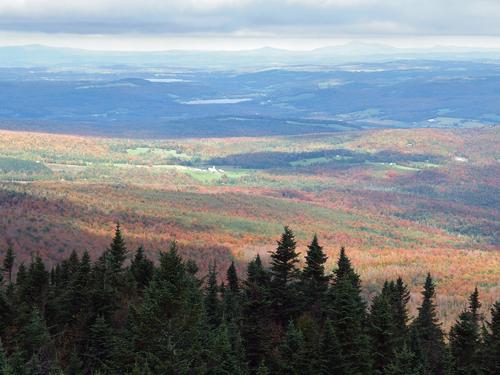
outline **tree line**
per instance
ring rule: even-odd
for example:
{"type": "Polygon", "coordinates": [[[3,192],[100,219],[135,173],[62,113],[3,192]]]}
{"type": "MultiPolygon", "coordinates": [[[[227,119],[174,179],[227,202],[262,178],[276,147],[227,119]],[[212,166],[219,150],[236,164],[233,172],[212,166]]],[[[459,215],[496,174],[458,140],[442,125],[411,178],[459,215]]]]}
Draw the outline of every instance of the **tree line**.
{"type": "Polygon", "coordinates": [[[79,257],[74,251],[68,258],[48,270],[39,256],[35,255],[30,263],[16,265],[15,253],[9,247],[3,258],[3,278],[0,293],[0,373],[5,375],[46,374],[84,375],[89,374],[255,375],[276,374],[363,375],[374,374],[397,375],[500,375],[500,301],[490,307],[488,317],[482,316],[478,289],[474,289],[465,308],[447,335],[437,319],[435,300],[435,283],[429,273],[423,286],[422,302],[415,317],[410,317],[407,306],[411,295],[402,278],[386,281],[380,293],[368,303],[361,296],[361,281],[343,247],[331,274],[325,268],[327,258],[315,235],[308,246],[303,269],[298,269],[299,257],[293,232],[287,226],[270,257],[269,266],[265,266],[259,256],[249,262],[244,277],[239,276],[234,263],[221,276],[215,263],[211,264],[208,274],[200,278],[196,263],[181,257],[176,243],[172,242],[168,250],[159,253],[159,260],[155,265],[140,247],[130,256],[118,225],[112,243],[94,263],[86,251],[79,257]]]}

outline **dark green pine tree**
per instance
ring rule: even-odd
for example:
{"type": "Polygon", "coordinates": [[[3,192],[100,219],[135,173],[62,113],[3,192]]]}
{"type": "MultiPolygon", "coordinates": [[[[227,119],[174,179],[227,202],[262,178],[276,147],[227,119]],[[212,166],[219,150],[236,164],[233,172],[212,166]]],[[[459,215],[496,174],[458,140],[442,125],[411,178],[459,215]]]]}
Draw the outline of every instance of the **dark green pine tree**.
{"type": "Polygon", "coordinates": [[[6,354],[1,341],[0,342],[0,374],[5,375],[15,375],[14,371],[6,354]]]}
{"type": "Polygon", "coordinates": [[[255,260],[249,262],[247,272],[247,278],[244,282],[242,304],[242,315],[241,332],[247,360],[249,367],[252,371],[256,370],[268,356],[271,350],[271,333],[269,329],[271,325],[270,310],[270,294],[269,290],[270,280],[270,276],[263,266],[258,254],[255,260]]]}
{"type": "Polygon", "coordinates": [[[479,292],[477,286],[476,286],[472,294],[470,295],[469,300],[469,310],[473,317],[476,322],[479,323],[480,318],[479,311],[480,307],[481,309],[481,303],[479,299],[479,292]]]}
{"type": "Polygon", "coordinates": [[[232,262],[226,273],[226,277],[228,285],[222,294],[223,298],[223,322],[227,329],[227,333],[230,345],[236,359],[240,366],[246,367],[242,365],[246,362],[241,330],[242,326],[242,293],[239,280],[234,262],[232,262]]]}
{"type": "Polygon", "coordinates": [[[218,327],[221,321],[221,304],[219,298],[219,287],[217,281],[217,273],[216,266],[215,262],[209,266],[209,271],[207,284],[205,292],[205,297],[204,302],[206,315],[208,324],[214,329],[218,327]]]}
{"type": "Polygon", "coordinates": [[[118,273],[123,270],[123,265],[127,257],[128,252],[121,231],[120,224],[118,223],[115,229],[115,234],[111,244],[106,253],[106,257],[107,265],[112,273],[118,273]]]}
{"type": "Polygon", "coordinates": [[[64,374],[65,375],[84,375],[83,363],[79,357],[77,350],[73,350],[70,355],[68,361],[64,374]]]}
{"type": "Polygon", "coordinates": [[[384,375],[424,375],[422,366],[419,362],[417,357],[409,348],[406,344],[402,344],[404,345],[396,351],[390,362],[385,369],[384,375]]]}
{"type": "Polygon", "coordinates": [[[242,375],[246,374],[244,363],[240,354],[236,352],[231,344],[229,329],[225,322],[223,322],[216,331],[214,343],[212,351],[212,364],[213,364],[209,370],[209,374],[220,375],[242,375]]]}
{"type": "MultiPolygon", "coordinates": [[[[68,309],[71,323],[81,329],[83,327],[84,330],[88,329],[89,320],[92,318],[92,312],[90,308],[91,300],[91,292],[92,282],[91,278],[92,274],[92,264],[89,254],[86,250],[83,254],[77,270],[67,289],[69,305],[68,309]]],[[[76,329],[74,340],[75,344],[81,339],[85,338],[87,334],[76,329]]]]}
{"type": "Polygon", "coordinates": [[[90,336],[87,350],[85,354],[86,362],[86,369],[91,373],[107,372],[108,368],[108,362],[110,359],[112,351],[113,335],[112,329],[103,316],[102,315],[97,317],[96,321],[94,323],[90,328],[90,336]]]}
{"type": "Polygon", "coordinates": [[[374,374],[384,374],[387,366],[393,357],[398,343],[395,336],[395,324],[393,308],[390,301],[391,295],[389,289],[384,289],[381,294],[375,297],[372,302],[369,320],[369,325],[368,330],[369,332],[374,374]]]}
{"type": "Polygon", "coordinates": [[[8,276],[9,283],[13,282],[12,281],[12,272],[15,260],[15,257],[12,246],[8,246],[6,254],[3,261],[3,270],[7,272],[8,276]]]}
{"type": "Polygon", "coordinates": [[[27,373],[48,373],[54,368],[55,354],[55,348],[45,323],[38,309],[35,307],[31,312],[30,318],[26,325],[21,328],[16,338],[19,353],[27,373]]]}
{"type": "Polygon", "coordinates": [[[224,319],[229,323],[234,323],[238,329],[241,322],[241,292],[239,279],[237,273],[234,262],[232,262],[228,269],[226,273],[226,278],[228,285],[223,295],[223,311],[224,319]]]}
{"type": "Polygon", "coordinates": [[[343,359],[342,366],[342,374],[371,374],[372,369],[369,351],[369,338],[366,332],[366,305],[361,296],[360,282],[359,277],[352,267],[343,247],[338,260],[337,268],[334,272],[333,284],[328,291],[327,314],[331,321],[339,342],[340,352],[343,359]]]}
{"type": "Polygon", "coordinates": [[[469,299],[469,309],[462,312],[457,321],[450,330],[449,339],[449,343],[451,358],[451,365],[453,373],[458,375],[475,374],[479,374],[481,365],[479,357],[480,341],[480,328],[478,318],[478,310],[481,305],[479,301],[479,295],[476,287],[469,299]]]}
{"type": "Polygon", "coordinates": [[[421,355],[424,362],[424,371],[431,374],[436,375],[444,374],[445,368],[446,351],[443,337],[444,335],[439,322],[434,301],[435,297],[435,286],[430,274],[428,274],[424,285],[423,296],[423,300],[421,305],[418,309],[418,315],[412,324],[415,330],[416,338],[413,342],[419,347],[411,349],[421,355]]]}
{"type": "Polygon", "coordinates": [[[240,291],[240,288],[239,281],[234,261],[232,261],[231,264],[228,269],[226,275],[227,280],[229,289],[234,295],[239,295],[240,291]]]}
{"type": "Polygon", "coordinates": [[[305,304],[305,308],[316,313],[320,309],[323,302],[324,296],[328,288],[330,278],[325,273],[325,264],[328,259],[319,243],[316,235],[314,235],[313,239],[309,246],[305,259],[306,263],[301,275],[301,291],[303,294],[303,301],[305,304]]]}
{"type": "Polygon", "coordinates": [[[130,268],[135,280],[138,289],[141,290],[148,286],[153,276],[153,272],[154,266],[152,261],[145,256],[143,247],[141,245],[137,250],[134,259],[132,260],[130,268]]]}
{"type": "MultiPolygon", "coordinates": [[[[7,295],[3,288],[0,288],[0,337],[4,337],[6,329],[12,324],[13,312],[14,306],[11,305],[11,301],[8,294],[7,295]]],[[[13,286],[10,283],[8,288],[12,290],[13,286]]],[[[6,293],[13,293],[12,291],[8,292],[6,293]]]]}
{"type": "Polygon", "coordinates": [[[349,280],[353,286],[360,288],[360,279],[358,274],[354,271],[350,261],[346,254],[345,248],[342,245],[337,263],[337,268],[334,272],[334,282],[338,282],[340,280],[349,280]]]}
{"type": "Polygon", "coordinates": [[[259,366],[257,370],[256,375],[270,375],[270,373],[267,366],[266,365],[264,361],[262,361],[259,366]]]}
{"type": "Polygon", "coordinates": [[[289,325],[279,351],[279,369],[275,372],[285,375],[305,375],[309,374],[307,363],[308,363],[308,358],[306,358],[304,347],[305,343],[302,331],[295,326],[291,320],[289,325]]]}
{"type": "Polygon", "coordinates": [[[72,277],[77,272],[79,268],[80,262],[78,255],[75,250],[73,250],[70,255],[70,256],[66,262],[62,262],[66,265],[68,275],[68,279],[72,277]]]}
{"type": "Polygon", "coordinates": [[[177,251],[177,245],[173,241],[168,252],[160,254],[159,264],[149,285],[145,290],[143,300],[131,313],[131,337],[133,337],[133,350],[136,354],[136,360],[138,368],[146,368],[153,373],[182,375],[197,374],[204,368],[210,345],[209,339],[213,336],[207,334],[208,328],[205,323],[203,303],[203,295],[200,284],[188,270],[177,251]]]}
{"type": "Polygon", "coordinates": [[[46,270],[45,265],[39,255],[37,253],[32,261],[28,270],[28,284],[27,282],[28,290],[27,289],[28,297],[27,295],[28,301],[37,307],[39,311],[45,311],[45,305],[47,302],[47,296],[49,289],[49,272],[46,270]]]}
{"type": "Polygon", "coordinates": [[[329,319],[325,323],[321,339],[320,348],[321,362],[321,367],[320,374],[323,375],[338,374],[342,374],[343,368],[343,360],[341,354],[341,348],[332,323],[329,319]]]}
{"type": "Polygon", "coordinates": [[[395,326],[395,333],[394,331],[395,338],[400,346],[407,340],[409,316],[408,311],[408,304],[410,300],[410,292],[407,286],[399,276],[394,285],[391,301],[393,311],[395,326]]]}
{"type": "Polygon", "coordinates": [[[496,375],[500,374],[500,301],[498,301],[491,307],[491,321],[487,323],[487,326],[483,333],[483,339],[482,354],[481,356],[483,364],[483,374],[488,375],[496,375]]]}
{"type": "Polygon", "coordinates": [[[285,227],[280,240],[279,239],[276,251],[271,253],[271,266],[270,270],[271,274],[271,290],[273,314],[276,321],[285,327],[291,319],[298,314],[296,281],[299,275],[299,271],[296,265],[299,261],[298,256],[300,255],[296,251],[296,243],[293,232],[289,227],[285,227]]]}

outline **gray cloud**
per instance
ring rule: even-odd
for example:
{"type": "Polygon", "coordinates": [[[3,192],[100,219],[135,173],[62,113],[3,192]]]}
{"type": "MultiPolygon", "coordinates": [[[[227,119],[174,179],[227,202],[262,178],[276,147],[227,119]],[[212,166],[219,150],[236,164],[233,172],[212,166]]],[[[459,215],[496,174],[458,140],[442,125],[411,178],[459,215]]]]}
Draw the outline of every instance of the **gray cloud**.
{"type": "Polygon", "coordinates": [[[196,33],[228,34],[228,33],[296,36],[307,35],[331,36],[338,35],[481,35],[500,36],[500,1],[496,0],[281,0],[69,0],[1,0],[0,5],[0,30],[8,31],[80,34],[115,34],[138,33],[146,34],[165,33],[180,35],[196,33]]]}

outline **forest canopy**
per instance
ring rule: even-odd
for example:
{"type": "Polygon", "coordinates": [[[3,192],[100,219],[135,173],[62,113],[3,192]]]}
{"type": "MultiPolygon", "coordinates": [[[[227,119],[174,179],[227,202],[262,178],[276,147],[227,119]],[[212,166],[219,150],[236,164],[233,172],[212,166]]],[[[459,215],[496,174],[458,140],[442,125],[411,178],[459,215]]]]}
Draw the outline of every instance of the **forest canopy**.
{"type": "Polygon", "coordinates": [[[361,294],[361,280],[353,266],[345,248],[341,248],[333,272],[325,268],[327,257],[316,235],[306,249],[304,266],[299,269],[299,256],[293,231],[287,226],[270,255],[269,265],[265,265],[259,255],[249,262],[245,275],[239,275],[234,263],[222,271],[213,260],[206,275],[200,275],[195,261],[181,258],[174,240],[166,251],[161,251],[157,264],[147,258],[142,247],[130,252],[118,224],[111,245],[93,262],[87,251],[80,255],[75,252],[49,270],[38,255],[34,255],[29,264],[17,264],[15,252],[10,247],[4,251],[2,286],[0,292],[0,370],[2,374],[323,374],[422,374],[498,374],[500,369],[500,300],[488,307],[490,314],[482,314],[479,290],[472,285],[468,303],[449,332],[444,332],[438,320],[435,301],[436,285],[431,275],[427,275],[422,292],[422,302],[415,317],[410,316],[407,306],[410,294],[404,279],[387,280],[378,295],[368,302],[361,294]]]}

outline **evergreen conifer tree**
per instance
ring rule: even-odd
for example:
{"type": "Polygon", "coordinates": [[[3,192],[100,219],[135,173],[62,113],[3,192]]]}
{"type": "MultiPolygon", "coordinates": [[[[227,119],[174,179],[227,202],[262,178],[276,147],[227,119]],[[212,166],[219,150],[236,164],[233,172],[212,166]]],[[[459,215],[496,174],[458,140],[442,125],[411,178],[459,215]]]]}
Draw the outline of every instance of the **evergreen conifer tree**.
{"type": "Polygon", "coordinates": [[[480,328],[478,318],[478,310],[481,305],[479,301],[479,295],[476,287],[469,299],[469,308],[460,314],[455,325],[451,328],[449,338],[451,361],[451,366],[454,374],[460,375],[471,374],[476,374],[480,372],[479,354],[480,344],[480,328]]]}
{"type": "Polygon", "coordinates": [[[394,314],[390,300],[391,295],[388,295],[383,292],[373,299],[369,319],[369,329],[371,349],[373,364],[374,374],[384,374],[387,366],[393,357],[398,343],[395,336],[395,325],[394,314]]]}
{"type": "Polygon", "coordinates": [[[296,251],[296,244],[294,235],[292,231],[289,227],[285,227],[280,240],[279,239],[276,251],[271,253],[271,286],[272,304],[275,320],[283,326],[286,326],[290,320],[297,314],[298,310],[296,298],[297,292],[295,287],[297,279],[299,275],[299,271],[296,265],[299,261],[298,257],[299,255],[296,251]]]}
{"type": "Polygon", "coordinates": [[[111,328],[102,315],[96,318],[96,320],[90,329],[89,345],[85,356],[86,358],[86,366],[92,374],[98,371],[107,371],[108,367],[108,360],[110,359],[112,351],[112,337],[113,333],[111,328]]]}
{"type": "Polygon", "coordinates": [[[264,361],[262,361],[259,366],[257,370],[256,375],[268,375],[270,374],[268,369],[264,361]]]}
{"type": "Polygon", "coordinates": [[[332,322],[328,319],[325,323],[322,336],[320,346],[321,363],[321,367],[320,374],[323,375],[338,374],[342,374],[343,368],[343,361],[339,341],[336,335],[332,322]]]}
{"type": "Polygon", "coordinates": [[[127,248],[121,232],[121,228],[119,222],[115,229],[115,234],[111,244],[106,253],[107,265],[112,273],[115,274],[120,272],[127,257],[127,248]]]}
{"type": "Polygon", "coordinates": [[[406,341],[408,333],[408,324],[409,320],[408,308],[407,306],[410,300],[410,292],[407,286],[403,281],[401,277],[398,277],[394,286],[393,292],[393,296],[391,300],[395,325],[395,338],[400,346],[406,341]]]}
{"type": "Polygon", "coordinates": [[[12,281],[12,272],[15,260],[15,257],[14,252],[12,246],[9,245],[7,248],[6,254],[3,261],[3,268],[8,274],[8,278],[10,284],[12,281]]]}
{"type": "Polygon", "coordinates": [[[250,369],[254,371],[259,367],[266,358],[270,351],[271,337],[269,329],[271,324],[270,313],[270,294],[269,290],[270,278],[268,272],[264,269],[259,256],[254,260],[248,263],[247,278],[244,284],[242,308],[242,337],[248,364],[250,369]]]}
{"type": "Polygon", "coordinates": [[[385,375],[424,375],[423,371],[422,366],[418,361],[417,357],[409,348],[405,343],[400,349],[396,351],[390,362],[385,369],[385,375]]]}
{"type": "Polygon", "coordinates": [[[331,320],[339,343],[341,356],[342,356],[343,374],[371,374],[371,363],[369,351],[369,340],[366,330],[366,305],[361,296],[360,282],[359,277],[352,267],[350,261],[345,252],[345,248],[341,248],[339,259],[338,258],[337,268],[334,272],[333,284],[328,291],[328,316],[331,320]]]}
{"type": "Polygon", "coordinates": [[[308,358],[305,357],[304,345],[305,345],[303,333],[296,327],[292,321],[290,321],[284,338],[280,348],[279,366],[278,373],[285,375],[304,375],[308,374],[307,367],[308,358]]]}
{"type": "Polygon", "coordinates": [[[145,256],[143,247],[141,245],[137,250],[134,259],[132,260],[130,268],[135,280],[138,289],[142,290],[150,284],[148,283],[152,280],[154,266],[152,261],[145,256]]]}
{"type": "Polygon", "coordinates": [[[416,342],[418,346],[417,351],[421,353],[424,364],[424,370],[429,373],[435,375],[440,375],[444,373],[445,369],[445,352],[444,335],[437,316],[436,306],[434,302],[435,296],[435,286],[430,274],[428,273],[424,286],[422,303],[418,310],[418,315],[413,324],[416,335],[416,342]]]}
{"type": "Polygon", "coordinates": [[[328,258],[324,253],[322,248],[319,244],[317,236],[315,234],[312,241],[308,246],[308,250],[305,258],[306,262],[305,266],[301,274],[301,286],[305,307],[309,310],[319,310],[321,303],[323,302],[324,296],[328,288],[329,280],[330,279],[325,273],[325,264],[328,258]]]}
{"type": "Polygon", "coordinates": [[[11,366],[4,349],[3,346],[2,342],[0,340],[0,374],[5,375],[15,375],[12,366],[11,366]]]}
{"type": "Polygon", "coordinates": [[[481,357],[484,365],[484,375],[496,375],[500,373],[500,301],[497,301],[491,308],[491,321],[487,325],[487,329],[483,333],[483,352],[481,357]]]}
{"type": "Polygon", "coordinates": [[[221,321],[221,307],[219,297],[219,288],[217,282],[217,273],[215,261],[209,268],[208,280],[205,292],[205,297],[204,301],[207,320],[208,324],[213,328],[217,328],[221,321]]]}

